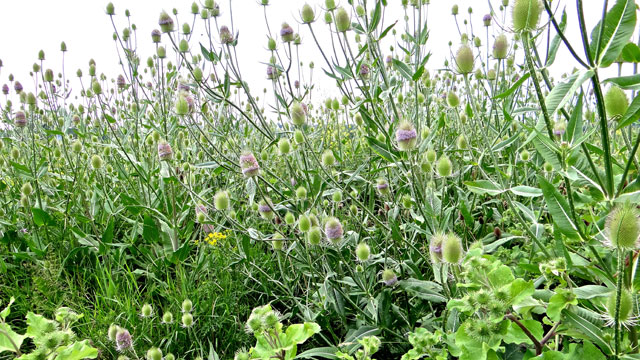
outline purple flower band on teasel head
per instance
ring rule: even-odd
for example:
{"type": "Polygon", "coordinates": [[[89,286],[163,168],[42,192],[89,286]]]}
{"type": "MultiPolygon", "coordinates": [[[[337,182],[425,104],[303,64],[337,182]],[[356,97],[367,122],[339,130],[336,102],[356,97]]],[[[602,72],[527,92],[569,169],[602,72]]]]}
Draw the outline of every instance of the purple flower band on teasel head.
{"type": "Polygon", "coordinates": [[[418,136],[417,135],[416,131],[413,129],[408,130],[400,129],[396,131],[396,140],[399,141],[405,141],[414,139],[418,136]]]}

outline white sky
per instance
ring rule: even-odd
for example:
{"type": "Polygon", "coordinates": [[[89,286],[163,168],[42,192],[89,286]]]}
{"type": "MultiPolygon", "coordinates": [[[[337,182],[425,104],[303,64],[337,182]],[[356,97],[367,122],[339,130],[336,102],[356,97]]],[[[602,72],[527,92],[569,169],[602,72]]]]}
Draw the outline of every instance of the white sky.
{"type": "MultiPolygon", "coordinates": [[[[114,30],[105,10],[106,0],[0,0],[0,58],[5,66],[0,71],[0,85],[8,82],[7,77],[11,72],[23,85],[27,91],[35,91],[29,74],[41,48],[47,56],[43,68],[52,68],[56,74],[62,69],[61,41],[65,41],[68,48],[65,58],[65,70],[72,87],[77,91],[79,87],[75,74],[78,67],[87,75],[89,58],[95,59],[98,73],[103,73],[113,79],[121,72],[112,36],[114,30]]],[[[240,33],[237,50],[240,57],[240,66],[255,95],[261,95],[263,87],[270,88],[270,81],[266,80],[266,67],[259,62],[268,62],[269,53],[266,49],[267,32],[260,0],[232,0],[235,27],[240,33]]],[[[300,9],[306,1],[314,7],[318,18],[314,28],[324,46],[330,46],[322,10],[325,0],[271,0],[267,13],[272,32],[279,32],[281,23],[287,21],[302,36],[301,58],[305,65],[311,60],[315,61],[314,81],[321,94],[338,95],[333,80],[326,78],[321,69],[325,66],[307,28],[298,23],[300,9]]],[[[441,67],[449,53],[448,42],[459,43],[459,37],[451,12],[451,5],[458,4],[460,9],[459,22],[468,17],[467,8],[473,6],[472,22],[474,31],[486,43],[482,17],[490,11],[486,0],[431,0],[428,19],[431,33],[426,47],[433,54],[427,66],[432,69],[441,67]]],[[[138,52],[143,62],[155,51],[150,38],[150,31],[157,28],[158,16],[163,9],[170,13],[174,7],[178,9],[181,23],[193,21],[190,12],[191,0],[113,0],[116,11],[115,21],[119,32],[126,26],[125,9],[130,9],[131,21],[138,27],[138,52]]],[[[569,17],[567,33],[579,54],[583,54],[579,39],[575,2],[566,0],[556,1],[561,9],[566,6],[569,17]]],[[[388,0],[385,18],[385,26],[396,20],[400,20],[396,26],[399,35],[403,27],[401,0],[388,0]]],[[[576,64],[562,45],[551,73],[557,75],[571,70],[576,64]]],[[[589,31],[600,17],[602,1],[589,0],[585,10],[589,31]]],[[[201,22],[196,21],[191,49],[199,53],[198,42],[205,43],[204,30],[201,22]]],[[[222,15],[219,25],[229,24],[229,0],[219,1],[222,15]]],[[[494,26],[489,38],[503,31],[494,26]]],[[[496,11],[503,0],[491,0],[496,11]]],[[[337,3],[348,5],[346,0],[336,0],[337,3]]],[[[389,52],[388,43],[381,50],[389,52]]],[[[163,43],[169,41],[163,35],[163,43]]]]}

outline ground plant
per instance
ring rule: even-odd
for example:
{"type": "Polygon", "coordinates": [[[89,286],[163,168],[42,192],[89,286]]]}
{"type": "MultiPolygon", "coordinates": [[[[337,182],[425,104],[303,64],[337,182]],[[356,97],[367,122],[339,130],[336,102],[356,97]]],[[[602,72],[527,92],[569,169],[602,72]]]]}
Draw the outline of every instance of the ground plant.
{"type": "Polygon", "coordinates": [[[74,73],[49,61],[42,50],[34,60],[30,79],[16,79],[3,68],[0,150],[0,359],[212,359],[470,359],[638,359],[640,200],[640,96],[638,7],[634,0],[579,0],[570,8],[561,0],[491,0],[488,15],[452,3],[450,14],[430,14],[430,0],[325,0],[321,6],[292,1],[293,13],[279,29],[269,29],[264,48],[254,51],[271,88],[253,89],[237,58],[244,37],[259,35],[233,25],[239,7],[253,6],[270,19],[270,1],[200,1],[184,8],[155,9],[158,29],[142,34],[128,10],[107,3],[101,19],[112,23],[121,73],[103,74],[99,58],[74,73]],[[446,49],[431,48],[429,39],[438,32],[429,23],[434,16],[449,17],[458,30],[446,49]],[[554,78],[552,71],[560,61],[574,69],[554,78]],[[328,98],[316,86],[319,77],[332,84],[328,98]],[[598,19],[585,19],[585,6],[600,8],[598,19]],[[136,44],[153,42],[156,53],[141,53],[136,44]],[[436,52],[449,54],[444,65],[429,61],[436,52]],[[305,57],[305,48],[319,52],[317,58],[305,57]],[[483,28],[471,26],[475,17],[482,18],[483,28]],[[206,41],[196,40],[195,31],[206,33],[206,41]],[[391,8],[404,14],[390,21],[391,8]],[[75,76],[82,89],[68,85],[75,76]],[[558,59],[559,49],[570,55],[558,59]]]}

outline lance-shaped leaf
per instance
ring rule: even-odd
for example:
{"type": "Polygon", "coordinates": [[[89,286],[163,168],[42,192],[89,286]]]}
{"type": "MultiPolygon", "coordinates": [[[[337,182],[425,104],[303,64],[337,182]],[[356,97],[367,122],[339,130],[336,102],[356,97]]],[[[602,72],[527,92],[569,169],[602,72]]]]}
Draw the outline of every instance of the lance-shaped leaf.
{"type": "Polygon", "coordinates": [[[538,175],[538,181],[543,193],[546,204],[547,202],[548,211],[552,217],[555,225],[566,237],[573,239],[579,239],[578,229],[571,217],[569,206],[565,198],[559,193],[555,187],[542,176],[538,175]]]}

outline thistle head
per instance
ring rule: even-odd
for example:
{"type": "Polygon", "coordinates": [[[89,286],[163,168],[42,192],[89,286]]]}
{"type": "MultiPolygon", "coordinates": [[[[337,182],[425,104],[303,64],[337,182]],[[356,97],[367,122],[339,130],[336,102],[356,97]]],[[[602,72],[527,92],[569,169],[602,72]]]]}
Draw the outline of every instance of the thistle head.
{"type": "Polygon", "coordinates": [[[493,45],[493,57],[496,59],[506,59],[508,51],[509,45],[508,39],[507,38],[505,34],[501,34],[496,37],[496,38],[493,45]]]}
{"type": "Polygon", "coordinates": [[[246,177],[253,177],[258,175],[260,167],[254,155],[250,152],[243,152],[240,158],[240,165],[242,173],[246,177]]]}
{"type": "Polygon", "coordinates": [[[451,264],[458,264],[462,260],[464,252],[461,239],[456,235],[450,232],[443,241],[442,244],[442,258],[444,262],[451,264]]]}
{"type": "Polygon", "coordinates": [[[174,22],[172,18],[167,12],[163,11],[161,13],[159,17],[158,24],[159,25],[162,32],[167,33],[172,32],[174,29],[174,22]]]}

